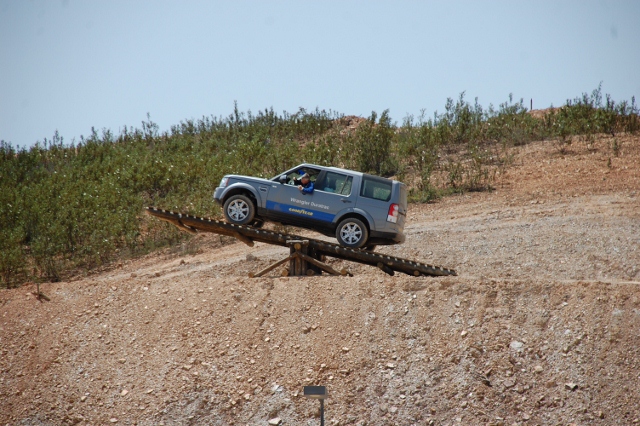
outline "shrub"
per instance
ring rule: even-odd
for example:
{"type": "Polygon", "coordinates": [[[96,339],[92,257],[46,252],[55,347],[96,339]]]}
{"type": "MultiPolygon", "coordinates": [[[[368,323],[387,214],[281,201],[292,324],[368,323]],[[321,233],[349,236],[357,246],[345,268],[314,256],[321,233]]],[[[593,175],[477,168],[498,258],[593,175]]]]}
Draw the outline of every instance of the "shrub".
{"type": "Polygon", "coordinates": [[[397,166],[391,151],[391,146],[394,136],[394,128],[389,115],[389,111],[385,109],[376,123],[377,115],[374,111],[369,118],[357,127],[354,137],[351,141],[350,148],[353,152],[355,160],[354,164],[354,168],[365,172],[369,172],[383,176],[388,176],[396,172],[397,166]]]}

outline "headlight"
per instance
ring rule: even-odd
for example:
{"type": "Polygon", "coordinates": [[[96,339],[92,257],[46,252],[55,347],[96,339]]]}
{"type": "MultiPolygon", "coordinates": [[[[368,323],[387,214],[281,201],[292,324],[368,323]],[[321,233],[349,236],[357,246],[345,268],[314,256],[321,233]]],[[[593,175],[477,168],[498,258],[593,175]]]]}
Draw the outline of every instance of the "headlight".
{"type": "Polygon", "coordinates": [[[221,181],[219,186],[224,188],[225,187],[227,186],[229,179],[228,177],[223,177],[221,181]]]}

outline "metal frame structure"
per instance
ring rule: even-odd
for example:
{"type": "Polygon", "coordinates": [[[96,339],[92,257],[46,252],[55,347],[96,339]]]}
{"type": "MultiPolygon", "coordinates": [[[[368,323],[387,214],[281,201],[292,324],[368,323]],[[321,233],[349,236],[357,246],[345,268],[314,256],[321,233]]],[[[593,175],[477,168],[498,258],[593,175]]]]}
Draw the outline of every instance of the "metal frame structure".
{"type": "Polygon", "coordinates": [[[151,207],[146,207],[146,213],[168,222],[189,233],[210,232],[233,237],[252,247],[255,241],[276,245],[290,247],[290,256],[251,276],[260,277],[281,265],[289,261],[289,268],[288,275],[303,276],[324,272],[334,275],[351,275],[346,270],[336,271],[328,265],[323,262],[326,256],[373,266],[392,276],[398,271],[413,276],[453,276],[457,275],[455,270],[444,268],[410,260],[359,249],[346,248],[334,243],[266,230],[248,226],[231,224],[213,219],[194,216],[151,207]]]}

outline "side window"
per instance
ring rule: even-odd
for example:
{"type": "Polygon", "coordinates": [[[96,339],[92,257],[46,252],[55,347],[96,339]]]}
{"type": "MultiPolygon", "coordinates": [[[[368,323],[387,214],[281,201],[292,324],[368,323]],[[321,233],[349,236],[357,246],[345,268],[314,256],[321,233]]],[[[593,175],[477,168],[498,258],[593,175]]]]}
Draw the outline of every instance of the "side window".
{"type": "Polygon", "coordinates": [[[287,176],[287,185],[295,185],[295,181],[300,179],[300,178],[304,173],[308,173],[310,176],[310,181],[315,183],[320,174],[320,170],[309,168],[303,168],[291,171],[287,176]]]}
{"type": "Polygon", "coordinates": [[[351,191],[352,181],[352,177],[350,176],[332,172],[327,172],[325,176],[322,180],[321,185],[316,188],[325,192],[334,193],[342,195],[350,195],[351,191]]]}
{"type": "Polygon", "coordinates": [[[342,189],[338,192],[342,195],[348,196],[351,194],[352,184],[352,176],[348,176],[343,185],[342,184],[342,189]]]}
{"type": "Polygon", "coordinates": [[[361,187],[360,196],[373,199],[384,201],[389,201],[391,195],[392,185],[391,181],[381,179],[368,176],[363,176],[363,182],[361,187]]]}

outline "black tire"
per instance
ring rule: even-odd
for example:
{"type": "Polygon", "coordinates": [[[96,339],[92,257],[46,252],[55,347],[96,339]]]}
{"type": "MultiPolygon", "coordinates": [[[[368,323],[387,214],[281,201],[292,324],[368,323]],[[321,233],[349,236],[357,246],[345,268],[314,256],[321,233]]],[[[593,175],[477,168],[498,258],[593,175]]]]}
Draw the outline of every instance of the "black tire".
{"type": "Polygon", "coordinates": [[[336,229],[336,238],[341,246],[352,248],[360,248],[367,244],[368,236],[368,229],[361,220],[354,218],[348,218],[341,221],[336,229]]]}
{"type": "Polygon", "coordinates": [[[225,219],[230,223],[240,225],[244,225],[253,221],[255,217],[255,207],[250,198],[245,195],[239,194],[229,197],[225,202],[223,208],[225,219]]]}

